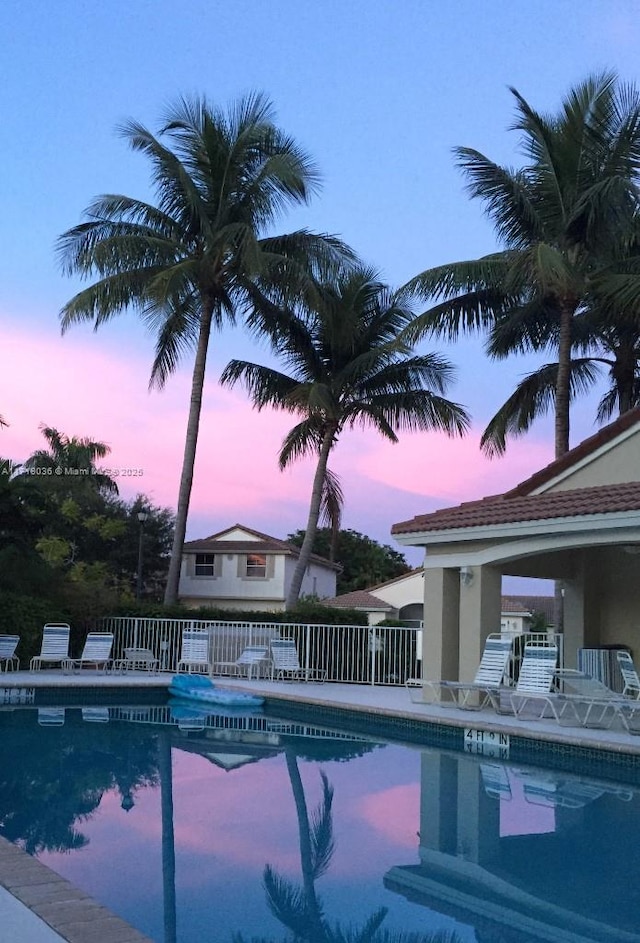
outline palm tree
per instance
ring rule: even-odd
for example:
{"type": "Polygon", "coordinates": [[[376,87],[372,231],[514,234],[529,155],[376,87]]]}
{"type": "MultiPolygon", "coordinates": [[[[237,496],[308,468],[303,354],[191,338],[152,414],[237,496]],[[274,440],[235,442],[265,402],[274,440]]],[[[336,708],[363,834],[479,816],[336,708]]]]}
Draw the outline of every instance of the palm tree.
{"type": "MultiPolygon", "coordinates": [[[[607,422],[617,413],[621,414],[640,404],[640,325],[629,323],[608,324],[606,321],[590,325],[586,316],[574,323],[574,348],[584,356],[572,356],[570,364],[570,402],[579,394],[588,391],[598,381],[603,366],[608,374],[608,386],[598,405],[596,418],[598,422],[607,422]],[[584,335],[581,342],[579,336],[580,332],[584,335]]],[[[557,385],[558,362],[546,364],[524,377],[512,394],[491,419],[481,438],[481,447],[490,457],[505,453],[508,434],[518,436],[528,431],[533,421],[546,413],[554,405],[557,385]]]]}
{"type": "Polygon", "coordinates": [[[331,452],[345,426],[371,427],[393,442],[398,440],[396,429],[427,431],[440,430],[450,435],[463,434],[469,424],[465,409],[443,397],[454,371],[451,365],[438,354],[415,355],[403,333],[414,317],[410,307],[401,303],[380,281],[375,270],[363,266],[320,284],[311,304],[300,302],[296,310],[284,306],[277,312],[270,308],[268,318],[256,311],[250,321],[252,328],[269,337],[273,349],[290,373],[235,359],[224,368],[220,383],[230,386],[241,380],[258,410],[268,406],[303,416],[302,420],[287,434],[278,457],[282,470],[294,459],[310,454],[318,456],[305,534],[286,602],[287,610],[296,604],[313,545],[328,474],[327,464],[331,452]]]}
{"type": "Polygon", "coordinates": [[[36,450],[25,462],[23,466],[27,473],[39,472],[39,480],[55,482],[62,487],[58,490],[67,490],[70,480],[75,486],[81,481],[86,489],[104,495],[118,493],[117,483],[111,477],[98,469],[95,461],[106,457],[111,451],[109,446],[102,442],[95,441],[87,437],[69,437],[56,429],[42,424],[40,429],[48,444],[48,448],[36,450]]]}
{"type": "Polygon", "coordinates": [[[59,240],[59,253],[64,273],[98,280],[72,298],[61,311],[62,331],[79,321],[93,321],[96,328],[127,308],[138,312],[156,336],[156,352],[149,384],[161,387],[187,351],[195,350],[190,403],[177,507],[175,536],[164,601],[175,602],[191,491],[210,332],[249,307],[260,279],[278,279],[285,287],[294,265],[313,259],[320,264],[343,249],[337,240],[314,235],[304,230],[281,236],[267,236],[268,230],[288,205],[306,202],[319,184],[315,165],[291,138],[273,124],[273,108],[263,95],[255,94],[245,97],[226,112],[212,108],[205,99],[181,100],[170,110],[158,138],[136,121],[130,121],[120,131],[132,149],[141,152],[151,161],[156,204],[120,195],[99,196],[86,211],[86,221],[64,233],[59,240]]]}
{"type": "Polygon", "coordinates": [[[437,303],[418,320],[415,332],[428,331],[452,338],[462,331],[510,332],[513,339],[510,353],[553,347],[558,352],[555,391],[555,449],[557,458],[569,449],[570,364],[575,320],[590,310],[613,322],[620,315],[635,317],[640,309],[640,260],[638,256],[638,172],[640,161],[640,96],[635,88],[621,85],[613,72],[591,77],[570,91],[557,115],[545,116],[535,111],[515,89],[516,109],[515,129],[520,131],[527,164],[517,171],[501,166],[471,148],[456,148],[458,163],[467,178],[469,195],[482,201],[504,248],[484,258],[445,265],[421,273],[405,288],[437,303]]]}

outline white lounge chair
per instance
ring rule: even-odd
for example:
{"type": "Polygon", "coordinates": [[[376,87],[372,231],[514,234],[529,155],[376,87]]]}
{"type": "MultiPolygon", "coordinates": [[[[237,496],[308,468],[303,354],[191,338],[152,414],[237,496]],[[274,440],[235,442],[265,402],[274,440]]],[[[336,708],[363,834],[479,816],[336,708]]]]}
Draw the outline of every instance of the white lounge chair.
{"type": "Polygon", "coordinates": [[[620,712],[632,699],[612,690],[600,680],[573,669],[556,670],[555,677],[561,689],[554,695],[556,703],[567,702],[567,707],[571,707],[575,722],[581,726],[608,729],[620,712]]]}
{"type": "Polygon", "coordinates": [[[326,670],[311,667],[305,668],[300,664],[295,639],[275,639],[271,641],[270,648],[272,665],[271,674],[272,680],[282,680],[325,681],[327,675],[326,670]]]}
{"type": "Polygon", "coordinates": [[[107,707],[81,707],[81,715],[84,722],[92,722],[105,723],[109,722],[110,717],[109,708],[107,707]]]}
{"type": "Polygon", "coordinates": [[[532,703],[541,711],[535,716],[542,718],[548,708],[558,723],[568,708],[573,705],[570,698],[551,693],[557,670],[558,650],[556,645],[543,642],[527,642],[525,646],[518,679],[514,688],[504,687],[497,692],[491,692],[491,702],[498,713],[512,713],[519,718],[532,703]]]}
{"type": "Polygon", "coordinates": [[[67,658],[62,662],[63,671],[68,672],[77,671],[86,667],[91,667],[106,672],[110,664],[112,647],[114,638],[113,633],[102,633],[94,632],[87,635],[81,656],[75,659],[67,658]]]}
{"type": "Polygon", "coordinates": [[[189,673],[202,672],[208,674],[210,670],[209,647],[209,631],[200,629],[184,629],[182,634],[181,653],[177,668],[178,672],[185,671],[189,673]]]}
{"type": "Polygon", "coordinates": [[[632,658],[630,654],[623,650],[619,650],[616,654],[618,664],[622,677],[624,685],[622,694],[638,699],[640,698],[640,679],[632,658]]]}
{"type": "Polygon", "coordinates": [[[60,665],[69,658],[70,626],[65,623],[49,623],[44,626],[40,654],[32,658],[30,664],[30,670],[39,670],[43,664],[60,665]]]}
{"type": "Polygon", "coordinates": [[[15,653],[21,637],[14,635],[0,635],[0,671],[19,670],[19,660],[15,653]]]}
{"type": "Polygon", "coordinates": [[[494,707],[499,713],[513,713],[518,717],[532,701],[542,705],[542,716],[548,704],[556,717],[556,709],[551,705],[550,696],[557,667],[558,655],[557,645],[529,641],[525,646],[519,674],[515,688],[503,687],[491,694],[491,700],[494,707]]]}
{"type": "Polygon", "coordinates": [[[491,698],[490,692],[497,692],[502,684],[508,669],[513,643],[513,635],[490,634],[486,639],[483,653],[474,678],[472,682],[452,681],[432,681],[409,677],[406,682],[413,703],[431,703],[438,702],[443,706],[453,706],[469,710],[479,710],[486,706],[491,698]]]}
{"type": "Polygon", "coordinates": [[[51,707],[49,708],[38,708],[37,712],[38,720],[38,724],[42,726],[62,726],[65,722],[65,707],[51,707]]]}
{"type": "Polygon", "coordinates": [[[486,794],[491,798],[512,800],[512,792],[508,772],[505,766],[500,764],[480,763],[480,772],[483,785],[486,794]]]}

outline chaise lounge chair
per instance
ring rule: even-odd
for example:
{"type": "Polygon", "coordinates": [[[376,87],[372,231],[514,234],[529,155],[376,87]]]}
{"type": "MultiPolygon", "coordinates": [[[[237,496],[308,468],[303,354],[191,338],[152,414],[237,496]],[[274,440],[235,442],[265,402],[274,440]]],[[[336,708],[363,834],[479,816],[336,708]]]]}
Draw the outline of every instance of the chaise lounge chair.
{"type": "Polygon", "coordinates": [[[14,635],[0,635],[0,671],[19,670],[19,660],[15,653],[21,637],[14,635]]]}
{"type": "Polygon", "coordinates": [[[622,695],[629,696],[638,699],[640,698],[640,679],[632,658],[630,654],[623,650],[619,650],[616,654],[618,664],[622,677],[624,685],[622,695]]]}
{"type": "Polygon", "coordinates": [[[85,667],[91,667],[106,672],[109,668],[114,637],[112,633],[100,633],[94,632],[88,634],[80,657],[75,659],[67,658],[62,662],[63,671],[67,672],[78,671],[85,667]]]}
{"type": "Polygon", "coordinates": [[[515,689],[503,689],[491,698],[494,706],[499,713],[513,713],[517,717],[523,716],[528,707],[535,705],[536,711],[534,715],[527,713],[527,719],[541,719],[552,715],[558,724],[568,720],[568,724],[585,727],[608,728],[616,717],[620,707],[627,699],[609,689],[601,682],[573,669],[557,669],[558,648],[548,643],[532,642],[526,644],[519,677],[515,689]],[[560,690],[552,690],[555,683],[560,690]]]}
{"type": "Polygon", "coordinates": [[[326,670],[301,666],[295,641],[295,639],[275,639],[271,641],[270,648],[272,664],[271,675],[271,680],[282,680],[325,681],[327,674],[326,670]]]}
{"type": "Polygon", "coordinates": [[[178,672],[185,671],[189,673],[200,672],[208,674],[210,670],[209,647],[209,631],[200,629],[184,629],[182,634],[181,653],[177,668],[178,672]]]}
{"type": "Polygon", "coordinates": [[[504,686],[490,692],[490,700],[497,713],[511,713],[518,717],[522,715],[526,708],[533,704],[540,708],[539,718],[543,717],[548,707],[558,723],[566,710],[569,703],[565,698],[559,703],[558,697],[551,692],[557,668],[558,650],[556,645],[543,642],[527,642],[525,646],[518,679],[514,688],[504,686]]]}
{"type": "Polygon", "coordinates": [[[513,642],[513,636],[504,636],[500,634],[491,634],[486,639],[483,653],[474,678],[472,682],[452,681],[432,681],[409,677],[406,682],[413,703],[439,703],[443,706],[453,706],[468,710],[481,710],[491,699],[491,692],[498,692],[502,684],[509,665],[513,642]]]}
{"type": "Polygon", "coordinates": [[[70,625],[63,623],[49,623],[44,626],[40,654],[32,658],[30,664],[30,670],[39,670],[43,664],[60,665],[69,658],[70,625]]]}

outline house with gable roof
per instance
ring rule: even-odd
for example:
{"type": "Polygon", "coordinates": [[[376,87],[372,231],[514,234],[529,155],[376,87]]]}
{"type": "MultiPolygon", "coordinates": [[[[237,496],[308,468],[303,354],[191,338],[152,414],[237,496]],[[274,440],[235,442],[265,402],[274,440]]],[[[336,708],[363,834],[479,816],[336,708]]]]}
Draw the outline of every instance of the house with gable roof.
{"type": "MultiPolygon", "coordinates": [[[[190,608],[204,606],[237,610],[283,611],[300,549],[293,544],[239,524],[235,525],[203,539],[186,542],[184,546],[178,594],[181,602],[190,608]]],[[[335,595],[337,574],[339,566],[317,555],[312,555],[302,583],[301,595],[312,595],[321,598],[335,595]]]]}
{"type": "Polygon", "coordinates": [[[430,678],[472,679],[487,636],[500,624],[502,577],[506,575],[561,580],[564,587],[565,664],[575,666],[579,647],[626,645],[640,655],[640,409],[636,407],[506,493],[421,515],[394,525],[391,533],[400,544],[424,548],[425,599],[430,600],[424,611],[423,662],[430,678]]]}
{"type": "MultiPolygon", "coordinates": [[[[422,567],[418,567],[389,581],[364,589],[352,591],[335,597],[322,600],[322,604],[335,608],[353,609],[366,613],[369,625],[373,626],[387,619],[400,620],[420,628],[423,623],[424,609],[429,603],[424,594],[424,572],[422,567]]],[[[540,611],[540,607],[531,608],[531,602],[535,599],[544,600],[545,597],[502,597],[500,629],[505,632],[519,633],[527,630],[535,612],[540,611]]],[[[548,601],[553,602],[552,596],[548,601]]]]}

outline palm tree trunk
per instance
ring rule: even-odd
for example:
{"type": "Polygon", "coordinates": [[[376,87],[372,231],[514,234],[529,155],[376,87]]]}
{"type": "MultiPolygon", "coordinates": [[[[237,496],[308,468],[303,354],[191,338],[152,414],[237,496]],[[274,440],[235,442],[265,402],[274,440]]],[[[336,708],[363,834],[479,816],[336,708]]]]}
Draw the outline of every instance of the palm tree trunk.
{"type": "Polygon", "coordinates": [[[561,458],[569,449],[569,435],[570,421],[569,417],[570,399],[571,340],[572,322],[574,307],[565,302],[560,309],[560,319],[558,357],[558,368],[556,389],[555,428],[555,459],[561,458]]]}
{"type": "MultiPolygon", "coordinates": [[[[570,384],[572,333],[572,321],[575,307],[565,302],[561,307],[560,316],[558,359],[558,369],[556,391],[555,430],[555,458],[559,459],[570,450],[570,384]]],[[[554,590],[554,629],[557,634],[564,631],[564,606],[563,585],[561,581],[555,581],[554,590]]]]}
{"type": "Polygon", "coordinates": [[[203,306],[198,342],[192,378],[191,395],[176,515],[175,531],[164,599],[166,605],[176,604],[178,597],[178,589],[188,513],[191,493],[201,410],[204,381],[213,310],[213,302],[205,302],[203,306]]]}
{"type": "Polygon", "coordinates": [[[336,426],[334,422],[327,425],[322,442],[313,483],[311,500],[305,534],[286,600],[285,610],[293,609],[298,601],[305,572],[309,562],[317,530],[321,504],[323,484],[326,473],[329,455],[334,441],[336,426]]]}
{"type": "Polygon", "coordinates": [[[173,814],[172,769],[170,735],[168,730],[162,730],[158,738],[158,764],[161,788],[162,851],[163,899],[164,923],[164,943],[176,943],[177,937],[176,909],[175,870],[175,855],[173,814]]]}
{"type": "Polygon", "coordinates": [[[315,888],[315,880],[313,870],[313,859],[308,812],[304,790],[295,754],[288,748],[284,751],[297,814],[299,837],[301,866],[305,901],[310,925],[308,929],[310,942],[324,941],[321,915],[315,888]]]}

